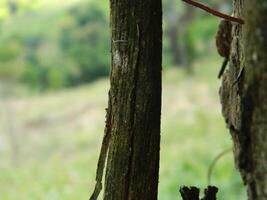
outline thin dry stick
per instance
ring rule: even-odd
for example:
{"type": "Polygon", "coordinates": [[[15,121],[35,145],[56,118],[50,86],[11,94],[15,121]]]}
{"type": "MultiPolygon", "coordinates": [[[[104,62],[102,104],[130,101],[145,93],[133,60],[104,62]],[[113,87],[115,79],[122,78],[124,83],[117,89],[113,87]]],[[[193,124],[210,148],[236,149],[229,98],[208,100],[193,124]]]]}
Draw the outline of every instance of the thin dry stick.
{"type": "Polygon", "coordinates": [[[108,153],[109,145],[111,134],[111,122],[112,124],[111,107],[112,105],[110,101],[110,92],[109,94],[109,98],[108,107],[106,110],[106,124],[104,136],[102,143],[100,154],[98,162],[96,177],[96,182],[95,187],[93,193],[89,199],[90,200],[97,200],[98,197],[102,189],[102,182],[103,174],[105,166],[107,154],[108,153]]]}
{"type": "Polygon", "coordinates": [[[210,165],[208,170],[207,177],[208,185],[212,184],[211,183],[211,176],[214,168],[219,159],[221,158],[228,153],[232,152],[232,148],[228,149],[227,149],[222,152],[215,157],[210,165]]]}
{"type": "Polygon", "coordinates": [[[183,1],[194,6],[204,10],[209,13],[216,16],[224,19],[229,21],[236,22],[240,24],[244,24],[244,20],[240,18],[234,17],[231,16],[220,12],[208,7],[208,6],[205,5],[194,1],[192,0],[181,0],[183,1]]]}

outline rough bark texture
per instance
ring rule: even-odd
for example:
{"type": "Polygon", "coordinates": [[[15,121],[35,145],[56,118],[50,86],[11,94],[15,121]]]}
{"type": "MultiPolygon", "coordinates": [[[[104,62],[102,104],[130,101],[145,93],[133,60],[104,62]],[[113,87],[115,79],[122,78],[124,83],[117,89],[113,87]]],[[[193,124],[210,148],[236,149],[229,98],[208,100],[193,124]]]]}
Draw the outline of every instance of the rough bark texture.
{"type": "Polygon", "coordinates": [[[200,199],[199,195],[200,193],[200,189],[196,187],[190,187],[184,186],[182,187],[181,187],[179,191],[180,191],[181,197],[182,195],[183,200],[217,200],[216,195],[218,191],[218,188],[214,186],[208,186],[204,191],[204,197],[200,199]]]}
{"type": "Polygon", "coordinates": [[[245,22],[243,26],[234,23],[232,32],[233,38],[231,48],[230,63],[229,70],[224,74],[222,86],[220,92],[223,109],[223,114],[232,136],[234,144],[234,151],[236,164],[248,189],[248,195],[250,200],[267,200],[267,28],[266,24],[267,20],[267,0],[234,0],[234,15],[244,18],[245,22]]]}
{"type": "Polygon", "coordinates": [[[109,200],[130,200],[137,199],[156,200],[157,196],[159,161],[160,129],[161,99],[161,83],[162,41],[162,9],[161,0],[137,0],[133,1],[117,0],[110,0],[111,12],[112,49],[112,61],[110,99],[109,111],[111,114],[110,124],[111,128],[111,133],[107,163],[105,182],[104,199],[109,200]]]}

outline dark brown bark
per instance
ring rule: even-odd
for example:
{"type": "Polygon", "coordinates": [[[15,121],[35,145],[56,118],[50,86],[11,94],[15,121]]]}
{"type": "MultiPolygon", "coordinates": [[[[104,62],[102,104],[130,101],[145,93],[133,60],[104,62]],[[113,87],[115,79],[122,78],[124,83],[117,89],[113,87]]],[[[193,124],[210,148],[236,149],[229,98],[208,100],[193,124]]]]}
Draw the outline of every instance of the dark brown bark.
{"type": "Polygon", "coordinates": [[[159,161],[160,133],[161,97],[162,28],[162,7],[161,0],[132,1],[118,0],[110,0],[111,16],[112,48],[112,68],[110,78],[111,86],[109,94],[109,106],[107,110],[107,114],[106,129],[98,165],[97,178],[97,184],[91,199],[96,199],[102,186],[101,182],[104,164],[108,146],[108,155],[105,182],[104,199],[109,200],[140,200],[138,199],[157,200],[159,161]]]}
{"type": "MultiPolygon", "coordinates": [[[[180,188],[180,193],[183,199],[184,200],[200,200],[199,193],[200,195],[200,189],[196,187],[188,187],[184,186],[180,188]]],[[[214,186],[208,186],[204,191],[204,197],[200,199],[203,200],[216,200],[216,195],[218,191],[218,188],[214,186]]]]}
{"type": "Polygon", "coordinates": [[[245,21],[244,26],[234,24],[232,32],[233,38],[231,48],[230,63],[229,70],[224,74],[222,86],[220,92],[223,109],[223,114],[232,136],[234,144],[234,151],[236,164],[243,178],[245,184],[247,184],[248,194],[250,200],[263,200],[267,199],[267,28],[266,24],[267,18],[267,4],[266,0],[234,0],[234,15],[243,17],[245,21]]]}
{"type": "Polygon", "coordinates": [[[183,199],[184,200],[199,200],[199,196],[200,192],[199,188],[195,187],[189,187],[183,186],[185,187],[180,188],[180,193],[183,199]]]}

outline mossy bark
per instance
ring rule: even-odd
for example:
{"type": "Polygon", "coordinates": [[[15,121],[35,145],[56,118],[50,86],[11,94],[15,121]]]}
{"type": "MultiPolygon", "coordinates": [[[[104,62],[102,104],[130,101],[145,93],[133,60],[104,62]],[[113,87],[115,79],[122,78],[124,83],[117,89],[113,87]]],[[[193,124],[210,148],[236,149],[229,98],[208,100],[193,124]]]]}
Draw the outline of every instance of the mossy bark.
{"type": "Polygon", "coordinates": [[[112,68],[110,77],[111,85],[109,96],[109,110],[111,119],[107,120],[110,131],[110,139],[105,181],[104,199],[109,200],[141,200],[139,199],[153,200],[157,199],[158,176],[159,166],[160,132],[161,98],[161,79],[162,47],[162,7],[161,0],[138,0],[134,1],[116,0],[110,0],[112,43],[111,47],[112,57],[112,68]]]}
{"type": "Polygon", "coordinates": [[[267,28],[266,24],[267,20],[267,0],[234,0],[234,15],[240,17],[244,18],[246,24],[242,25],[234,24],[232,32],[233,38],[231,47],[230,64],[229,69],[224,75],[222,85],[220,92],[223,114],[232,136],[234,144],[234,151],[236,164],[248,189],[248,198],[251,200],[263,200],[267,199],[267,28]]]}

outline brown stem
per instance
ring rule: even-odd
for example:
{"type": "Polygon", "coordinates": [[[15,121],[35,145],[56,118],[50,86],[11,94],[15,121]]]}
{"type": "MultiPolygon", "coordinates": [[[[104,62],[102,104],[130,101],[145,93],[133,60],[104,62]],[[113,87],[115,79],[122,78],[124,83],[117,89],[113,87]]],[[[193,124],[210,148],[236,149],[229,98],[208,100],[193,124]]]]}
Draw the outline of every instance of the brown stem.
{"type": "Polygon", "coordinates": [[[215,15],[216,16],[224,19],[230,21],[236,22],[240,24],[244,24],[244,20],[240,18],[233,17],[220,12],[208,7],[208,6],[205,5],[194,1],[192,0],[181,0],[183,1],[194,6],[204,10],[211,14],[215,15]]]}

